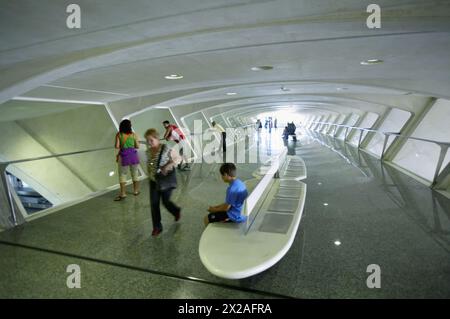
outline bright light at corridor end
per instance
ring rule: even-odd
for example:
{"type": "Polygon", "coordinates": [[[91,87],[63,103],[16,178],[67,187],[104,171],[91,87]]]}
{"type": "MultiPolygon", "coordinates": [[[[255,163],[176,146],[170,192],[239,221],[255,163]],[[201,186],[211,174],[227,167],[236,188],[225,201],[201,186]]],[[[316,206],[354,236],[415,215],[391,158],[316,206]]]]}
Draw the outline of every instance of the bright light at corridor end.
{"type": "Polygon", "coordinates": [[[257,118],[258,118],[263,121],[267,118],[272,117],[272,119],[277,119],[279,125],[284,125],[293,121],[298,126],[304,120],[304,116],[300,113],[296,111],[294,106],[285,106],[281,108],[279,109],[281,110],[275,110],[270,112],[266,112],[258,114],[257,118]]]}

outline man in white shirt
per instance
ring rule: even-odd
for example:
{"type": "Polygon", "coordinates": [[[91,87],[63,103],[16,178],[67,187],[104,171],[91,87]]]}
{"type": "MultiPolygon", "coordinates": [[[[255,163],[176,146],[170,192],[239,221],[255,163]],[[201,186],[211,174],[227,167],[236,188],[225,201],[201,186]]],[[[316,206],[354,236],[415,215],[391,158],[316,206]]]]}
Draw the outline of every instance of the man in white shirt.
{"type": "Polygon", "coordinates": [[[222,137],[222,142],[221,140],[223,152],[225,153],[226,151],[226,132],[224,128],[219,124],[214,121],[212,123],[213,130],[214,129],[219,133],[220,133],[222,137]]]}

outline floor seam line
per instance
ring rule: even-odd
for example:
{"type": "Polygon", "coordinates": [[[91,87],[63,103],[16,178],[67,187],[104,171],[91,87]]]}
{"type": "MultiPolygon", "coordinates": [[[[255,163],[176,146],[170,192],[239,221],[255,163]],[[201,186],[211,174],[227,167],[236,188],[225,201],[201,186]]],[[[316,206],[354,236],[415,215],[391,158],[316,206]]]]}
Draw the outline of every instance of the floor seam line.
{"type": "Polygon", "coordinates": [[[56,251],[54,250],[27,245],[0,240],[1,245],[11,246],[51,254],[79,259],[92,262],[126,269],[148,273],[164,277],[202,284],[239,291],[268,296],[285,299],[298,299],[294,297],[275,293],[234,286],[226,284],[216,283],[201,279],[196,279],[154,270],[147,269],[139,267],[122,264],[110,261],[102,260],[90,257],[77,255],[70,253],[56,251]]]}

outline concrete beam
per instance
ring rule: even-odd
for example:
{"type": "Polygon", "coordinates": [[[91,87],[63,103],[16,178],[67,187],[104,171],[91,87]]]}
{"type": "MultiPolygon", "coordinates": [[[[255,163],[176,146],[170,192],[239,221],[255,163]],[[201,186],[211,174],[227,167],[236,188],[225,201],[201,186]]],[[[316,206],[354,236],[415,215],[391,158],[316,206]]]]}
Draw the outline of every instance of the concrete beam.
{"type": "MultiPolygon", "coordinates": [[[[359,117],[357,121],[353,126],[359,127],[361,123],[362,123],[366,116],[367,116],[368,112],[365,112],[359,117]]],[[[345,140],[346,142],[351,140],[355,134],[359,133],[361,131],[353,128],[348,135],[346,140],[345,140]]]]}
{"type": "MultiPolygon", "coordinates": [[[[385,112],[381,114],[372,127],[373,130],[378,130],[384,122],[389,115],[392,109],[393,108],[388,108],[385,112]]],[[[361,141],[360,148],[366,148],[369,144],[376,133],[372,132],[368,132],[363,140],[361,141]]]]}

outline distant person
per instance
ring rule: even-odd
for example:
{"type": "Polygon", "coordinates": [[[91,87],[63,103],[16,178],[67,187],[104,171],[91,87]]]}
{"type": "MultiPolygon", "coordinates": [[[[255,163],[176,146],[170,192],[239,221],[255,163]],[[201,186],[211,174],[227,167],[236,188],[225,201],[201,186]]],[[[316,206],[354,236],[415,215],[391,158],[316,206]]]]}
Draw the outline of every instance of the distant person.
{"type": "Polygon", "coordinates": [[[283,138],[284,140],[288,140],[289,136],[289,129],[287,125],[284,129],[283,134],[283,138]]]}
{"type": "Polygon", "coordinates": [[[242,210],[244,206],[244,202],[248,195],[246,185],[241,180],[236,177],[236,166],[232,163],[224,163],[220,168],[220,173],[223,181],[229,184],[226,193],[225,203],[217,206],[212,206],[208,208],[209,214],[203,219],[206,227],[208,223],[221,222],[235,222],[237,223],[246,221],[246,216],[242,215],[242,210]]]}
{"type": "Polygon", "coordinates": [[[179,153],[182,158],[182,162],[177,166],[181,170],[186,170],[190,169],[188,162],[189,160],[186,155],[185,152],[185,148],[187,147],[186,138],[182,132],[178,127],[178,126],[174,124],[169,124],[171,123],[167,120],[163,122],[163,125],[166,130],[163,139],[169,141],[171,140],[178,144],[179,148],[179,153]],[[184,162],[184,167],[183,165],[184,162]]]}
{"type": "Polygon", "coordinates": [[[113,199],[116,201],[121,201],[127,197],[126,193],[127,171],[128,169],[130,171],[133,183],[134,194],[136,197],[140,193],[139,189],[138,174],[139,157],[138,156],[139,140],[137,134],[133,132],[131,121],[126,119],[120,123],[118,132],[115,137],[115,148],[119,150],[116,156],[116,161],[118,164],[118,169],[120,188],[120,194],[113,199]]]}
{"type": "Polygon", "coordinates": [[[274,121],[274,128],[277,129],[277,118],[275,118],[274,121]]]}
{"type": "Polygon", "coordinates": [[[256,126],[256,130],[259,132],[261,130],[262,126],[261,120],[259,119],[257,119],[256,126]]]}
{"type": "Polygon", "coordinates": [[[152,128],[146,131],[145,136],[148,145],[147,156],[147,167],[150,187],[150,202],[153,227],[152,236],[157,236],[162,232],[163,228],[161,221],[160,203],[161,199],[164,206],[174,217],[175,222],[179,220],[181,216],[181,208],[171,201],[171,197],[173,190],[177,187],[177,183],[175,167],[182,160],[176,151],[165,144],[160,143],[160,135],[156,129],[152,128]]]}
{"type": "Polygon", "coordinates": [[[289,126],[289,135],[292,135],[293,136],[293,140],[296,141],[297,141],[297,137],[295,131],[296,133],[296,127],[293,121],[292,123],[288,124],[289,126]]]}
{"type": "Polygon", "coordinates": [[[296,127],[294,123],[292,122],[293,123],[288,123],[287,129],[288,128],[289,135],[295,135],[296,127]]]}
{"type": "Polygon", "coordinates": [[[296,130],[296,126],[293,121],[291,124],[292,126],[293,132],[294,134],[296,130]]]}
{"type": "Polygon", "coordinates": [[[226,141],[226,130],[219,124],[214,121],[212,123],[213,128],[219,133],[221,134],[221,137],[222,149],[225,154],[226,151],[226,146],[227,148],[226,141]]]}

